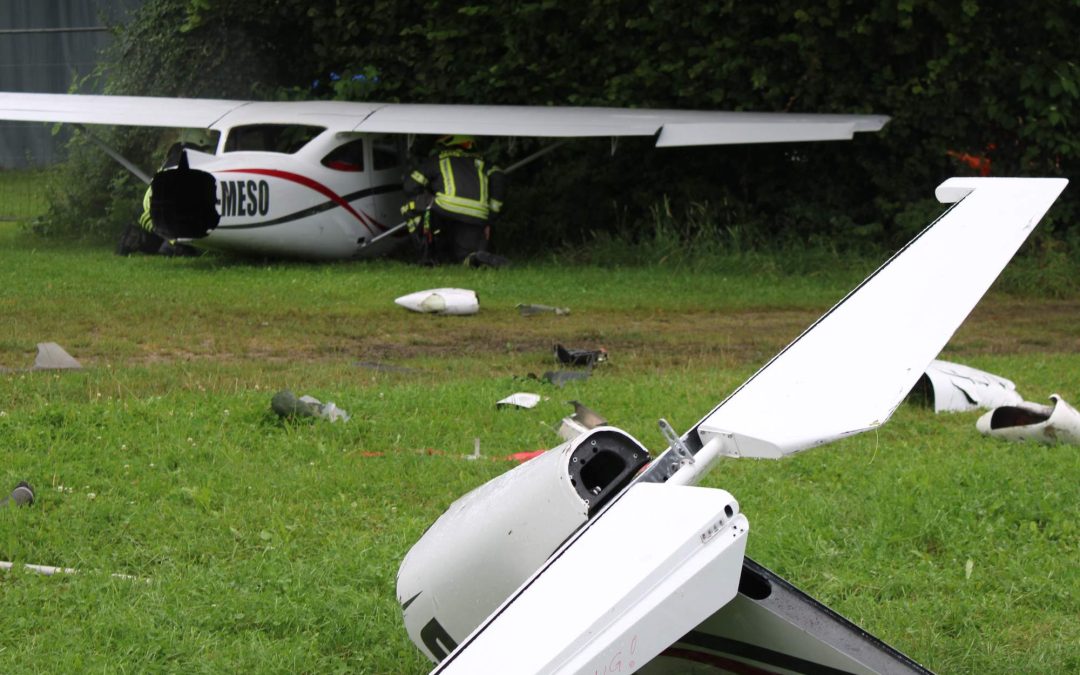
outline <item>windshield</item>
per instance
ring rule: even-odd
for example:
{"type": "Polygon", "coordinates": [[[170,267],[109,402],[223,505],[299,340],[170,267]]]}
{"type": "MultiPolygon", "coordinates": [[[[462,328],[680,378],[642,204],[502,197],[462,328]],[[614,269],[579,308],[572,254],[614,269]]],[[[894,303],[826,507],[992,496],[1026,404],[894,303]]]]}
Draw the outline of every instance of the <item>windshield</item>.
{"type": "Polygon", "coordinates": [[[322,127],[290,124],[260,124],[234,127],[228,134],[224,150],[225,152],[248,151],[261,151],[294,154],[326,129],[322,127]]]}

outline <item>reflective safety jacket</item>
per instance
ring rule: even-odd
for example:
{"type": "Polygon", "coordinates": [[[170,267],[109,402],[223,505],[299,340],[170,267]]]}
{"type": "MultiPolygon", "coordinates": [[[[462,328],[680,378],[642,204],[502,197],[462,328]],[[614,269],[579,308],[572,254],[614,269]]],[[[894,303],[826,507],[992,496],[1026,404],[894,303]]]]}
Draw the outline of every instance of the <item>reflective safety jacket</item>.
{"type": "Polygon", "coordinates": [[[482,158],[474,154],[451,148],[426,159],[404,180],[404,188],[407,194],[414,197],[426,192],[435,197],[431,209],[442,216],[469,223],[480,224],[488,223],[498,215],[502,208],[505,189],[505,176],[498,167],[488,168],[482,158]]]}

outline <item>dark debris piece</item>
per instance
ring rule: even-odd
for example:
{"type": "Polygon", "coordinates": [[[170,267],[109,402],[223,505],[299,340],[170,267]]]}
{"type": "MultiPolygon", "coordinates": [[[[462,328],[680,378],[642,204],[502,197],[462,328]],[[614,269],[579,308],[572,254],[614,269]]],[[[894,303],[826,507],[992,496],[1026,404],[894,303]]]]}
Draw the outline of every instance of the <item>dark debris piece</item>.
{"type": "Polygon", "coordinates": [[[0,500],[0,507],[5,507],[11,504],[18,506],[28,506],[33,504],[34,500],[34,493],[32,488],[26,481],[21,481],[15,488],[10,495],[0,500]]]}
{"type": "Polygon", "coordinates": [[[591,367],[607,360],[607,351],[602,347],[595,350],[568,348],[560,344],[555,344],[554,349],[555,358],[558,362],[567,365],[582,367],[591,367]]]}
{"type": "Polygon", "coordinates": [[[276,414],[283,418],[300,417],[315,417],[319,415],[319,407],[315,404],[304,401],[299,398],[290,390],[283,390],[276,393],[273,397],[271,403],[271,407],[276,414]]]}

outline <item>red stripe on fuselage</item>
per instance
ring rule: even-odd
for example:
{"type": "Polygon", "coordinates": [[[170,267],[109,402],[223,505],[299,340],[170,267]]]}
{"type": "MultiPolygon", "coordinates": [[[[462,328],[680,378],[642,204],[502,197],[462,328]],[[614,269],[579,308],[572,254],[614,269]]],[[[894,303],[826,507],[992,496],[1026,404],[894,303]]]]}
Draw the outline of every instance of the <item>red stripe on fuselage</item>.
{"type": "Polygon", "coordinates": [[[366,226],[376,226],[383,230],[387,229],[365,213],[358,212],[346,201],[342,197],[326,186],[314,180],[302,175],[278,170],[264,169],[233,169],[220,171],[223,173],[246,173],[274,177],[297,183],[314,190],[325,196],[346,210],[366,226]]]}

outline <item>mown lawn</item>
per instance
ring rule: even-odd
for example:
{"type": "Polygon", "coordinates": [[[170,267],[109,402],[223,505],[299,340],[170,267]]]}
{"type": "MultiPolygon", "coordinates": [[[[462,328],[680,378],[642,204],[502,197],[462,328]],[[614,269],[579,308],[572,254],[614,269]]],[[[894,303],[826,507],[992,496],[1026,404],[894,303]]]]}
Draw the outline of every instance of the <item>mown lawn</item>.
{"type": "MultiPolygon", "coordinates": [[[[680,431],[689,426],[870,271],[868,263],[839,260],[821,273],[795,276],[733,272],[722,258],[695,271],[673,266],[610,268],[542,262],[501,270],[419,269],[398,262],[316,265],[201,259],[117,258],[103,248],[44,243],[0,231],[0,366],[17,370],[0,375],[0,492],[28,479],[39,493],[32,509],[0,509],[0,559],[79,568],[78,576],[46,577],[22,571],[0,573],[0,671],[7,672],[323,672],[422,673],[430,667],[405,636],[394,592],[396,567],[412,543],[457,496],[513,466],[507,454],[557,445],[553,428],[579,399],[659,452],[665,447],[655,421],[664,416],[680,431]],[[477,289],[483,309],[473,318],[410,314],[392,304],[397,295],[442,285],[477,289]],[[553,368],[553,342],[582,347],[606,346],[612,357],[589,380],[558,389],[526,377],[553,368]],[[335,402],[354,416],[348,423],[281,422],[270,411],[270,396],[284,388],[335,402]],[[79,372],[26,372],[38,342],[57,341],[86,366],[79,372]],[[494,401],[516,391],[533,391],[546,397],[533,411],[498,411],[494,401]],[[571,307],[570,316],[520,317],[518,302],[571,307]],[[484,461],[464,461],[479,438],[484,461]]],[[[749,554],[929,668],[946,673],[1077,672],[1080,668],[1080,453],[1077,448],[1014,446],[978,436],[972,414],[940,415],[906,404],[883,429],[777,462],[727,462],[706,481],[734,493],[751,523],[749,554]]],[[[977,309],[942,356],[1012,378],[1030,401],[1055,393],[1080,403],[1080,298],[993,293],[977,309]]]]}

